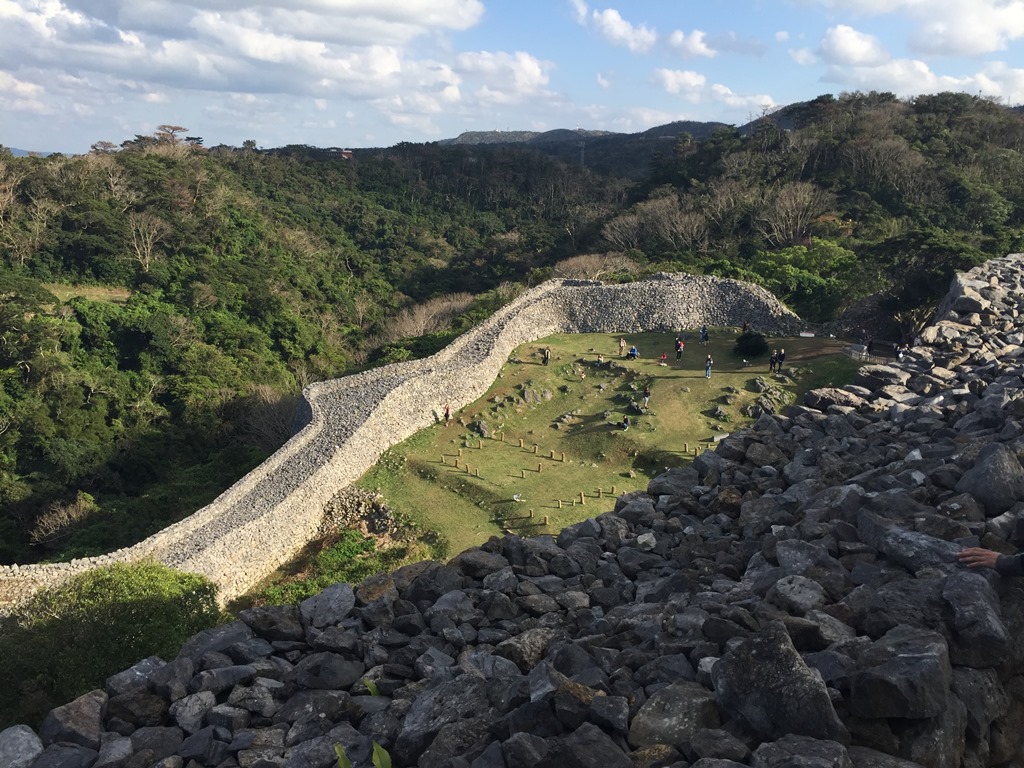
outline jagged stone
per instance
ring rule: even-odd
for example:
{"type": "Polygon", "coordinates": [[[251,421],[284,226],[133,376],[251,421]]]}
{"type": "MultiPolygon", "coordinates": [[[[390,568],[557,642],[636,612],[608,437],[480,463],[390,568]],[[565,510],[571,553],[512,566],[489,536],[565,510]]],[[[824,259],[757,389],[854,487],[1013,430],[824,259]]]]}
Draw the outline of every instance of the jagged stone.
{"type": "Polygon", "coordinates": [[[967,470],[955,487],[958,492],[969,494],[983,505],[989,517],[994,517],[1006,511],[1015,503],[1024,499],[1024,470],[1013,451],[1001,443],[993,443],[980,450],[974,466],[967,470]]]}
{"type": "Polygon", "coordinates": [[[100,744],[100,738],[103,728],[102,715],[109,696],[104,691],[96,690],[84,694],[68,704],[55,708],[48,713],[39,730],[40,739],[45,746],[60,742],[80,745],[98,751],[100,744]]]}
{"type": "Polygon", "coordinates": [[[629,732],[629,743],[634,747],[642,747],[657,744],[668,744],[679,747],[689,740],[698,728],[717,728],[720,723],[718,706],[713,693],[696,682],[680,681],[661,689],[648,699],[632,719],[629,732]]]}
{"type": "Polygon", "coordinates": [[[299,610],[302,619],[308,626],[320,629],[338,625],[348,616],[355,604],[355,593],[350,584],[340,583],[331,586],[314,596],[305,600],[300,603],[299,610]]]}
{"type": "Polygon", "coordinates": [[[822,680],[803,661],[792,644],[782,622],[770,622],[752,637],[739,643],[723,656],[713,668],[712,677],[719,706],[729,714],[739,718],[756,732],[768,738],[776,738],[789,733],[849,743],[849,734],[837,715],[822,680]]]}
{"type": "Polygon", "coordinates": [[[42,741],[28,725],[14,725],[0,732],[0,764],[9,768],[28,768],[44,750],[42,741]]]}
{"type": "Polygon", "coordinates": [[[937,633],[900,624],[860,654],[857,671],[850,678],[850,709],[857,717],[880,718],[928,719],[940,714],[945,706],[952,674],[945,640],[937,633]]]}

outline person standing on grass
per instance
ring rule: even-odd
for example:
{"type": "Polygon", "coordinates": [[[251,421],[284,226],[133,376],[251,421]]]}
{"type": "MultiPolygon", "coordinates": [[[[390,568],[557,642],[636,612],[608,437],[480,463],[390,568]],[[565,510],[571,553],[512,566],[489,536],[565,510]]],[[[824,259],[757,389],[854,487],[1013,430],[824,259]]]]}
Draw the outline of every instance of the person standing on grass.
{"type": "Polygon", "coordinates": [[[451,419],[451,411],[450,404],[446,403],[444,407],[443,413],[443,417],[445,426],[449,426],[448,425],[451,419]]]}
{"type": "Polygon", "coordinates": [[[543,364],[545,366],[549,365],[551,353],[550,347],[546,347],[542,350],[542,354],[543,364]]]}
{"type": "Polygon", "coordinates": [[[700,332],[700,341],[701,345],[707,345],[709,341],[709,334],[706,325],[702,325],[700,332]]]}
{"type": "Polygon", "coordinates": [[[783,365],[785,361],[786,354],[784,348],[780,348],[777,361],[776,368],[776,373],[781,373],[783,365]]]}
{"type": "Polygon", "coordinates": [[[676,361],[681,361],[682,354],[685,346],[685,341],[680,337],[676,337],[675,343],[676,361]]]}
{"type": "Polygon", "coordinates": [[[705,377],[710,380],[713,364],[713,360],[711,355],[709,354],[706,359],[705,366],[705,377]]]}
{"type": "Polygon", "coordinates": [[[627,343],[624,337],[620,337],[618,344],[619,352],[620,357],[624,357],[627,343]]]}
{"type": "Polygon", "coordinates": [[[643,391],[643,407],[646,409],[648,406],[651,392],[650,391],[650,385],[646,385],[643,391]]]}
{"type": "Polygon", "coordinates": [[[778,350],[773,350],[772,354],[769,361],[769,372],[775,372],[778,362],[778,350]]]}

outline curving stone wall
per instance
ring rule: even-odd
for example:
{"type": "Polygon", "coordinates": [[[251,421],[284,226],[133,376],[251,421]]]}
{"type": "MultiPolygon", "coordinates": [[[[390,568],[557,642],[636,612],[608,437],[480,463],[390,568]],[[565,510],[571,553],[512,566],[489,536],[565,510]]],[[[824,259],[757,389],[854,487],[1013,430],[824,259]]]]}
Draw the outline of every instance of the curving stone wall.
{"type": "Polygon", "coordinates": [[[205,575],[219,586],[222,601],[240,596],[295,555],[315,535],[328,500],[368,470],[386,449],[436,421],[445,402],[459,408],[484,394],[516,346],[555,333],[625,333],[711,326],[737,326],[748,320],[758,329],[780,335],[795,333],[802,322],[764,289],[742,282],[704,276],[661,274],[636,282],[617,286],[585,281],[551,281],[529,291],[434,356],[308,386],[301,429],[282,448],[203,509],[133,546],[99,557],[58,564],[0,566],[0,606],[18,604],[42,587],[56,585],[89,568],[150,557],[176,568],[205,575]]]}

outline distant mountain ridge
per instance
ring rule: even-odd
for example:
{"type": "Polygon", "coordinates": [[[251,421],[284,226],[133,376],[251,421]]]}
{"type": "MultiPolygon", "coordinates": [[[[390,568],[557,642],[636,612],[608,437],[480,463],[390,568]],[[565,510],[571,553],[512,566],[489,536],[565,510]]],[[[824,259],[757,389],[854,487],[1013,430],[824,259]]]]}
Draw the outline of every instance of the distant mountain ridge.
{"type": "Polygon", "coordinates": [[[566,162],[584,165],[599,173],[639,179],[646,173],[654,157],[670,148],[668,142],[683,134],[688,134],[696,140],[706,139],[718,130],[733,127],[721,122],[676,121],[637,133],[620,133],[608,131],[583,129],[555,129],[543,132],[520,130],[470,131],[450,139],[439,140],[436,144],[446,146],[494,146],[507,145],[533,149],[566,162]]]}

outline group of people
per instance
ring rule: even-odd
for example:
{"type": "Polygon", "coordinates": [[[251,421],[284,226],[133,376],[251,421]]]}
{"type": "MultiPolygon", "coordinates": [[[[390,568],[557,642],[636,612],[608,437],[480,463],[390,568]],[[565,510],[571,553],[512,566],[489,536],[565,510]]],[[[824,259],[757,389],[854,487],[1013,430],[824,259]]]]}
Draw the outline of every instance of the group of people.
{"type": "Polygon", "coordinates": [[[769,361],[769,372],[781,373],[786,356],[785,348],[781,348],[773,351],[769,361]]]}

